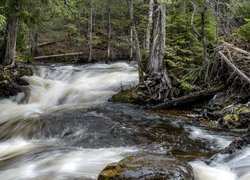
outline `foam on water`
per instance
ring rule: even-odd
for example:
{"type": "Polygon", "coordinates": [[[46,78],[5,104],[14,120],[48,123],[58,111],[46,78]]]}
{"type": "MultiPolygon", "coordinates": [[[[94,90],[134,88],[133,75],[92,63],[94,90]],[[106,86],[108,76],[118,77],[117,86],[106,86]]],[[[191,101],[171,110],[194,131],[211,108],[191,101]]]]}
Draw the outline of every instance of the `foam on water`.
{"type": "Polygon", "coordinates": [[[26,152],[32,153],[33,152],[40,152],[31,159],[27,159],[24,161],[21,160],[15,164],[10,166],[7,170],[0,171],[0,179],[8,180],[21,179],[28,179],[47,178],[58,179],[79,178],[77,177],[85,178],[96,179],[99,173],[106,165],[110,163],[119,161],[127,155],[131,153],[135,153],[137,150],[132,147],[110,148],[91,149],[73,148],[55,148],[55,145],[60,147],[62,145],[59,140],[49,140],[45,141],[33,140],[26,140],[20,138],[16,139],[12,139],[2,143],[0,143],[0,161],[12,158],[23,154],[26,152]],[[46,150],[42,151],[44,147],[47,147],[47,151],[46,150]],[[49,149],[48,147],[53,147],[49,149]]]}
{"type": "Polygon", "coordinates": [[[113,95],[123,89],[125,89],[135,85],[138,83],[138,74],[135,67],[131,66],[126,63],[116,63],[111,65],[105,64],[97,64],[79,67],[69,66],[54,67],[50,68],[46,67],[40,67],[36,68],[35,75],[30,77],[23,77],[30,84],[27,88],[23,87],[25,93],[21,93],[14,97],[8,100],[4,100],[0,101],[0,122],[2,122],[34,116],[49,112],[54,109],[58,109],[58,106],[62,106],[65,108],[80,105],[84,108],[94,105],[104,103],[113,95]]]}
{"type": "MultiPolygon", "coordinates": [[[[233,155],[225,154],[227,155],[218,155],[209,165],[201,161],[195,161],[190,163],[193,168],[196,180],[250,180],[250,146],[241,151],[239,151],[233,155]]],[[[187,129],[190,134],[190,138],[194,139],[201,140],[210,144],[211,148],[216,149],[222,149],[228,146],[233,140],[224,136],[212,134],[205,130],[192,126],[188,126],[187,129]]]]}
{"type": "Polygon", "coordinates": [[[208,132],[207,131],[197,127],[193,126],[187,126],[186,129],[187,132],[188,130],[190,134],[189,136],[190,138],[196,140],[200,140],[204,141],[209,142],[210,145],[211,143],[211,148],[218,149],[222,149],[228,146],[232,141],[232,139],[224,137],[225,136],[217,135],[213,135],[208,132]]]}

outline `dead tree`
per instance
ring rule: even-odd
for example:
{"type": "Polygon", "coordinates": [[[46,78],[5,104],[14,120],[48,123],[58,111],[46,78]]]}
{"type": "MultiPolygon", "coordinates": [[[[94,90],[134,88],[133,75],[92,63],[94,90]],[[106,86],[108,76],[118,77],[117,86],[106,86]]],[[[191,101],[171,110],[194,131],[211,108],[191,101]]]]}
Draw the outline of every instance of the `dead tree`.
{"type": "Polygon", "coordinates": [[[243,86],[247,84],[249,87],[250,83],[250,70],[249,72],[250,66],[250,52],[248,52],[227,42],[223,42],[216,50],[216,57],[214,61],[212,62],[213,64],[212,68],[210,72],[210,79],[211,81],[214,77],[218,77],[222,79],[224,79],[222,77],[226,78],[227,80],[231,79],[231,83],[232,81],[238,84],[241,83],[242,87],[243,86]],[[223,73],[222,75],[218,69],[219,66],[224,68],[221,70],[223,73]],[[242,82],[238,81],[238,79],[242,80],[242,82]]]}
{"type": "Polygon", "coordinates": [[[149,0],[148,9],[148,21],[146,33],[146,38],[145,49],[149,51],[150,49],[151,32],[152,28],[152,24],[153,12],[154,0],[149,0]]]}
{"type": "Polygon", "coordinates": [[[150,52],[150,56],[147,68],[147,77],[145,81],[144,82],[146,89],[146,95],[148,95],[149,96],[151,100],[160,101],[164,100],[165,101],[172,98],[172,87],[171,80],[168,74],[165,62],[164,61],[164,56],[163,52],[165,47],[166,27],[166,7],[165,3],[161,2],[157,2],[154,7],[153,26],[152,42],[150,52]]]}
{"type": "MultiPolygon", "coordinates": [[[[128,7],[128,11],[130,20],[130,25],[132,37],[132,44],[131,48],[135,47],[135,60],[137,61],[138,65],[139,76],[140,82],[142,81],[143,77],[142,59],[141,57],[140,44],[136,28],[134,19],[133,0],[127,0],[128,7]]],[[[133,51],[133,49],[130,50],[133,51]]]]}

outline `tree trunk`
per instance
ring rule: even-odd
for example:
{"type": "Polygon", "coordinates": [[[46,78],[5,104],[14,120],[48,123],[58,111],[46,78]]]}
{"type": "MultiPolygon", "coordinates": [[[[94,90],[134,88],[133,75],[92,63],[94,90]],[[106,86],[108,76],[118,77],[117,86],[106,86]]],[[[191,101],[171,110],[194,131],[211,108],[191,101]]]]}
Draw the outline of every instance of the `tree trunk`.
{"type": "Polygon", "coordinates": [[[202,30],[201,35],[203,47],[203,53],[204,63],[207,68],[206,70],[205,77],[205,82],[209,81],[208,80],[209,70],[210,67],[209,66],[208,54],[207,49],[207,42],[205,29],[206,27],[206,17],[207,7],[208,9],[207,5],[208,4],[206,4],[201,13],[201,18],[202,30]]]}
{"type": "Polygon", "coordinates": [[[133,59],[134,55],[134,48],[135,50],[134,45],[135,45],[133,35],[133,31],[134,19],[133,12],[134,14],[133,9],[133,0],[127,0],[128,5],[128,9],[130,21],[130,41],[131,45],[130,50],[130,59],[133,59]]]}
{"type": "Polygon", "coordinates": [[[130,24],[132,37],[131,37],[133,42],[132,45],[132,49],[134,45],[135,47],[135,58],[138,64],[139,77],[140,81],[141,82],[143,78],[143,71],[141,59],[140,45],[138,37],[137,32],[134,21],[133,10],[133,0],[127,0],[128,6],[129,16],[130,20],[130,24]]]}
{"type": "Polygon", "coordinates": [[[150,51],[150,47],[151,33],[152,28],[153,12],[154,0],[149,0],[149,6],[148,17],[148,21],[146,34],[146,38],[145,49],[149,51],[150,51]]]}
{"type": "Polygon", "coordinates": [[[30,47],[30,50],[31,54],[36,55],[38,52],[38,41],[37,43],[38,39],[38,36],[36,30],[29,30],[30,47]]]}
{"type": "Polygon", "coordinates": [[[88,61],[90,62],[92,61],[93,45],[93,0],[89,0],[89,11],[90,9],[89,16],[89,21],[88,30],[89,42],[88,40],[89,46],[89,57],[88,61]]]}
{"type": "Polygon", "coordinates": [[[107,51],[108,59],[110,59],[111,55],[111,8],[110,5],[111,7],[110,2],[111,4],[110,0],[108,0],[108,44],[107,51]]]}
{"type": "Polygon", "coordinates": [[[152,41],[150,53],[150,57],[147,69],[149,82],[151,82],[158,83],[151,87],[154,89],[150,92],[156,92],[151,95],[154,96],[154,99],[161,100],[166,100],[170,98],[172,98],[172,86],[170,78],[169,78],[165,62],[164,61],[164,56],[163,52],[165,47],[166,29],[166,10],[165,3],[156,3],[154,8],[153,29],[152,41]],[[158,87],[157,91],[154,90],[158,87]]]}
{"type": "Polygon", "coordinates": [[[15,55],[16,47],[17,35],[19,18],[16,16],[11,16],[11,14],[8,18],[7,23],[7,25],[5,37],[0,57],[0,63],[3,65],[14,65],[15,63],[15,55]]]}

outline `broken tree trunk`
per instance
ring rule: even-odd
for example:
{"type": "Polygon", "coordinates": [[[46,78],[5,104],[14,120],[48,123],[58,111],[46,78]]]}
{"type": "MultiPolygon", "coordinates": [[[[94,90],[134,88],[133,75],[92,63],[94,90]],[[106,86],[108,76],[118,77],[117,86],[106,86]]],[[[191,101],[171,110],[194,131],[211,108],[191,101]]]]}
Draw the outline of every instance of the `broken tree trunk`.
{"type": "Polygon", "coordinates": [[[219,51],[218,53],[221,57],[223,61],[227,64],[227,66],[233,70],[233,72],[234,72],[242,79],[249,84],[250,84],[250,78],[246,75],[237,67],[221,52],[223,51],[219,51]]]}
{"type": "Polygon", "coordinates": [[[161,2],[160,3],[156,3],[154,8],[153,27],[153,33],[152,38],[153,40],[151,45],[150,56],[147,68],[147,78],[144,82],[145,85],[147,89],[146,92],[147,96],[149,96],[151,100],[152,99],[158,101],[167,100],[172,98],[172,86],[170,78],[167,71],[166,65],[164,61],[164,56],[163,52],[165,47],[166,25],[166,10],[165,3],[161,2]]]}
{"type": "Polygon", "coordinates": [[[150,44],[151,36],[152,24],[153,12],[154,0],[149,0],[148,9],[149,7],[148,12],[148,21],[146,34],[146,38],[145,49],[149,51],[150,51],[150,44]]]}
{"type": "Polygon", "coordinates": [[[204,100],[204,99],[213,97],[216,93],[223,89],[222,85],[221,87],[213,88],[207,90],[203,90],[189,94],[190,95],[183,96],[170,101],[165,102],[158,105],[151,107],[154,109],[169,108],[174,107],[188,105],[186,106],[190,107],[190,103],[192,103],[196,101],[199,101],[204,100]]]}
{"type": "Polygon", "coordinates": [[[133,48],[135,48],[135,60],[137,61],[138,65],[139,78],[140,82],[142,81],[143,77],[143,68],[141,54],[140,48],[140,44],[136,28],[134,20],[133,0],[127,0],[128,7],[128,11],[130,19],[131,36],[132,40],[131,52],[133,55],[133,48]]]}

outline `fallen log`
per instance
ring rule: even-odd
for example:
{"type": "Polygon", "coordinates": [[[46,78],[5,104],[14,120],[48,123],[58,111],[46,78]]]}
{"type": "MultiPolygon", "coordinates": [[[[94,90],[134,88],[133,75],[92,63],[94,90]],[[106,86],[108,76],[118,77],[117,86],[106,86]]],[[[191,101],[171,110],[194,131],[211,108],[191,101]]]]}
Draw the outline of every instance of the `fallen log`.
{"type": "Polygon", "coordinates": [[[190,106],[190,103],[203,99],[210,98],[208,97],[213,97],[215,94],[223,89],[223,86],[219,86],[221,87],[211,88],[207,90],[203,90],[189,94],[189,95],[184,96],[168,101],[152,107],[152,109],[156,109],[167,108],[181,106],[185,105],[190,106]]]}
{"type": "Polygon", "coordinates": [[[227,64],[227,66],[233,70],[233,72],[234,72],[239,76],[246,82],[249,84],[250,84],[250,78],[245,74],[237,67],[220,51],[218,53],[221,57],[223,61],[227,64]]]}
{"type": "Polygon", "coordinates": [[[55,41],[51,42],[48,42],[40,43],[36,46],[41,47],[42,47],[55,44],[57,42],[55,41]]]}
{"type": "Polygon", "coordinates": [[[77,56],[85,54],[82,52],[73,52],[75,53],[70,53],[58,54],[52,55],[40,56],[33,58],[36,60],[48,59],[53,58],[65,57],[70,56],[77,56]]]}
{"type": "Polygon", "coordinates": [[[223,42],[223,45],[234,50],[247,56],[250,57],[250,52],[244,50],[237,47],[232,44],[225,42],[223,42]]]}

